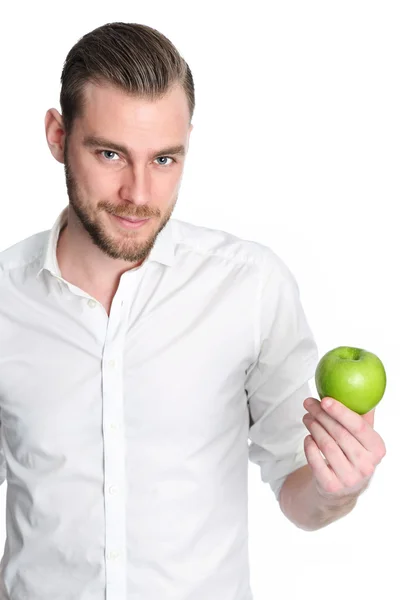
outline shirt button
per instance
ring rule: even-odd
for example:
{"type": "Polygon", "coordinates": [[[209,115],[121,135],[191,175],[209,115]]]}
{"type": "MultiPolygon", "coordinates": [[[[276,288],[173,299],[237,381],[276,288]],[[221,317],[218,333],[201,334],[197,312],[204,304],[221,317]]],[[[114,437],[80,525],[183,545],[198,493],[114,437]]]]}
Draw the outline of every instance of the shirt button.
{"type": "Polygon", "coordinates": [[[110,368],[114,368],[116,363],[117,362],[113,359],[112,359],[108,361],[108,364],[110,368]]]}
{"type": "Polygon", "coordinates": [[[107,554],[108,559],[112,560],[116,560],[120,555],[120,553],[116,551],[112,551],[107,554]]]}
{"type": "Polygon", "coordinates": [[[110,424],[110,428],[113,432],[114,431],[118,430],[118,425],[116,423],[112,423],[110,424]]]}
{"type": "Polygon", "coordinates": [[[87,301],[87,303],[90,308],[92,308],[96,307],[97,303],[95,300],[91,299],[87,301]]]}
{"type": "Polygon", "coordinates": [[[114,494],[118,493],[118,487],[114,485],[113,485],[109,487],[109,493],[114,495],[114,494]]]}

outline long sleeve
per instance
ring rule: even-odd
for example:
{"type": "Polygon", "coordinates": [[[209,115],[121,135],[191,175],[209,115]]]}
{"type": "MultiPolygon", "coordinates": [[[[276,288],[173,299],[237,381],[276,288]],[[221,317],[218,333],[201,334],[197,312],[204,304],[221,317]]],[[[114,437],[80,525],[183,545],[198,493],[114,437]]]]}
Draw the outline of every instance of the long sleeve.
{"type": "Polygon", "coordinates": [[[249,448],[249,460],[260,467],[262,481],[268,482],[278,501],[280,490],[287,475],[307,463],[303,445],[304,439],[308,432],[301,420],[305,412],[303,405],[304,399],[312,394],[308,381],[314,376],[318,360],[318,348],[301,304],[298,285],[292,273],[282,260],[274,254],[276,265],[263,280],[260,290],[260,350],[258,359],[249,373],[246,382],[250,420],[249,438],[251,442],[249,448]]]}
{"type": "Polygon", "coordinates": [[[6,479],[6,467],[5,458],[2,446],[2,434],[1,409],[0,411],[0,486],[6,479]]]}

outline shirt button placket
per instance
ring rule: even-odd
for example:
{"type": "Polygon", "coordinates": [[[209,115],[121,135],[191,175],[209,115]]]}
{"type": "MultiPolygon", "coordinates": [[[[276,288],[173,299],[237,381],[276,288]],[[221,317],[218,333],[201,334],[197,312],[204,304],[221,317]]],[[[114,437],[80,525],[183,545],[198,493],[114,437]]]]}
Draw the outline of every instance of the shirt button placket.
{"type": "Polygon", "coordinates": [[[125,467],[125,439],[122,425],[124,421],[123,402],[122,362],[119,357],[119,352],[124,344],[124,332],[117,321],[120,317],[115,313],[111,313],[108,324],[104,347],[103,378],[103,419],[105,507],[106,549],[105,547],[107,600],[126,600],[126,529],[125,482],[126,478],[125,467]]]}

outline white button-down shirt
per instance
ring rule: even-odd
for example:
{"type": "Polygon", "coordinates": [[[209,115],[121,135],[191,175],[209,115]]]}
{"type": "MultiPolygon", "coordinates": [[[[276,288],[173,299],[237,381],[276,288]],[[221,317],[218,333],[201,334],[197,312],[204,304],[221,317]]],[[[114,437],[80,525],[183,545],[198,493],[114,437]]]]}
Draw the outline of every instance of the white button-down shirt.
{"type": "Polygon", "coordinates": [[[307,382],[313,377],[318,360],[317,347],[300,302],[298,284],[286,265],[269,247],[218,231],[171,218],[143,264],[122,274],[109,314],[94,297],[62,278],[56,255],[57,238],[68,216],[65,207],[50,230],[38,233],[0,252],[0,482],[7,480],[6,518],[7,538],[0,566],[0,600],[252,600],[248,556],[248,459],[260,466],[262,481],[269,483],[277,498],[286,475],[307,463],[304,450],[303,400],[312,393],[307,382]]]}

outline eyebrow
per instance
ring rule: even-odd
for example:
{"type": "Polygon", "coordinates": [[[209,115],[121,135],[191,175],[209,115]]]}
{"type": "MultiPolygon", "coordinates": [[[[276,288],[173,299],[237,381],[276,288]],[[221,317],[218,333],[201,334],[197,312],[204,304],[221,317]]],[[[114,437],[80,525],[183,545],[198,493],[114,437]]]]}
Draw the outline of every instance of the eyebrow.
{"type": "MultiPolygon", "coordinates": [[[[97,147],[104,147],[119,151],[127,155],[131,154],[126,146],[112,141],[102,137],[98,137],[93,135],[85,136],[83,143],[85,147],[93,148],[97,147]]],[[[154,158],[161,156],[170,155],[178,155],[185,156],[185,149],[184,145],[175,145],[161,149],[154,154],[153,157],[154,158]]]]}

